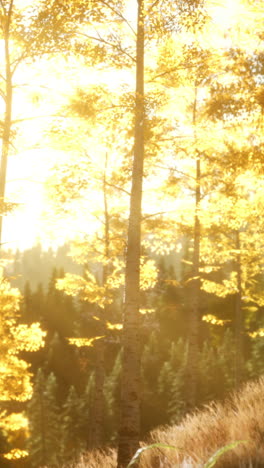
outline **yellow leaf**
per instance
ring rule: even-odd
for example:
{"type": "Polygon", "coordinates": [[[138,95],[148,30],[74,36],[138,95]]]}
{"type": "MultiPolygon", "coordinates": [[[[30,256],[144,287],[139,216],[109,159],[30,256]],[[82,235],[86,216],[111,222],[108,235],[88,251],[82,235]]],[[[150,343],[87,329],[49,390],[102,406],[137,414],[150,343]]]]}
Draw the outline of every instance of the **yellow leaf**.
{"type": "Polygon", "coordinates": [[[119,330],[123,329],[123,325],[120,323],[114,324],[110,324],[112,323],[107,322],[107,329],[112,330],[119,330]]]}
{"type": "Polygon", "coordinates": [[[12,449],[9,453],[3,455],[4,457],[5,458],[9,460],[14,460],[24,458],[28,456],[28,452],[27,451],[15,448],[16,449],[12,449]]]}
{"type": "Polygon", "coordinates": [[[149,313],[154,313],[155,311],[155,309],[147,308],[140,308],[139,312],[141,313],[139,314],[145,315],[149,313]]]}
{"type": "Polygon", "coordinates": [[[92,347],[95,341],[101,339],[105,337],[106,336],[96,336],[98,337],[88,338],[68,338],[69,343],[74,345],[78,347],[92,347]]]}
{"type": "Polygon", "coordinates": [[[225,324],[230,322],[230,320],[221,320],[216,317],[216,316],[209,314],[208,315],[204,315],[202,318],[202,320],[208,323],[221,326],[225,325],[225,324]]]}

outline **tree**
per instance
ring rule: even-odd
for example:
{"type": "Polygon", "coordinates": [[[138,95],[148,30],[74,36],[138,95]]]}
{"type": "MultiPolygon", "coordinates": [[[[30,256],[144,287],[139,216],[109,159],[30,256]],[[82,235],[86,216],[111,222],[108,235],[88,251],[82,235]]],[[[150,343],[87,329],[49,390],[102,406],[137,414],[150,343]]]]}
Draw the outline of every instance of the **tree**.
{"type": "Polygon", "coordinates": [[[92,448],[91,441],[92,440],[91,433],[93,429],[93,425],[91,424],[92,420],[93,407],[95,387],[95,378],[94,373],[91,373],[88,379],[87,385],[86,385],[84,390],[80,398],[80,410],[81,414],[80,419],[80,424],[83,443],[84,449],[88,449],[92,448]]]}
{"type": "Polygon", "coordinates": [[[46,377],[42,369],[39,369],[35,380],[33,394],[28,406],[29,431],[28,446],[30,459],[32,466],[40,467],[48,465],[54,467],[59,466],[59,455],[60,451],[58,445],[60,438],[59,412],[56,400],[56,393],[57,387],[55,375],[51,373],[46,377]]]}
{"type": "MultiPolygon", "coordinates": [[[[38,2],[34,5],[25,6],[16,4],[16,0],[0,1],[1,18],[0,22],[1,36],[3,47],[4,62],[0,77],[0,94],[4,104],[4,115],[1,123],[2,131],[1,165],[0,176],[0,199],[1,205],[5,208],[1,214],[0,221],[0,241],[1,243],[3,217],[6,208],[13,204],[5,204],[6,179],[7,173],[8,156],[14,140],[15,132],[15,126],[23,121],[24,115],[22,119],[14,119],[13,114],[13,102],[15,99],[15,92],[18,86],[15,82],[15,77],[17,70],[21,65],[26,63],[28,65],[41,56],[48,54],[53,54],[67,50],[68,48],[65,42],[65,33],[69,39],[75,35],[75,31],[72,27],[72,23],[69,19],[69,12],[67,6],[56,0],[46,0],[38,2]]],[[[85,7],[85,2],[80,1],[72,16],[77,22],[84,15],[85,7]]]]}
{"type": "MultiPolygon", "coordinates": [[[[190,407],[195,404],[198,374],[199,328],[202,315],[202,302],[201,285],[218,267],[204,255],[206,243],[213,241],[212,249],[216,249],[217,242],[213,232],[222,228],[214,225],[212,213],[219,210],[220,202],[223,211],[223,199],[220,194],[218,199],[216,192],[224,194],[224,185],[232,188],[243,157],[245,167],[247,155],[243,150],[237,163],[238,151],[233,151],[233,156],[237,159],[232,159],[230,148],[236,135],[241,141],[241,116],[255,108],[255,104],[245,103],[245,99],[240,95],[243,76],[247,87],[253,88],[252,72],[254,67],[249,65],[238,48],[234,48],[228,53],[217,46],[213,49],[207,46],[210,27],[204,23],[205,32],[198,22],[194,22],[187,34],[188,42],[178,48],[174,37],[169,37],[167,43],[161,45],[160,66],[166,70],[153,77],[167,86],[171,86],[181,100],[177,108],[181,124],[177,132],[177,139],[172,143],[177,159],[171,166],[168,179],[166,194],[174,193],[178,199],[182,196],[179,187],[184,186],[184,198],[178,212],[178,219],[175,224],[178,232],[192,237],[192,261],[188,258],[190,266],[188,282],[190,316],[189,314],[190,329],[189,356],[187,366],[189,385],[188,391],[190,407]],[[195,210],[185,201],[188,194],[195,195],[195,210]],[[227,170],[227,160],[223,163],[222,155],[227,151],[226,144],[229,149],[229,165],[227,170]],[[211,111],[210,131],[207,110],[206,114],[206,125],[204,120],[206,108],[211,111]],[[230,178],[231,167],[235,168],[230,178]],[[219,116],[218,126],[214,123],[219,116]],[[184,95],[179,97],[179,90],[184,95]],[[214,98],[211,102],[210,92],[214,98]],[[224,141],[220,141],[219,134],[224,141]],[[187,69],[191,67],[192,73],[187,69]]],[[[237,234],[237,244],[232,246],[236,253],[234,260],[237,278],[236,313],[237,380],[240,381],[242,353],[243,315],[241,304],[242,291],[241,286],[241,262],[239,244],[240,233],[237,234]]],[[[254,122],[259,121],[259,110],[253,117],[254,122]]],[[[185,2],[184,8],[188,9],[188,2],[185,2]]],[[[190,15],[189,24],[193,21],[190,15]]],[[[219,256],[223,253],[219,249],[219,256]]],[[[252,125],[248,118],[247,123],[252,125]]],[[[259,161],[258,151],[256,155],[259,161]]]]}
{"type": "MultiPolygon", "coordinates": [[[[40,328],[38,323],[34,323],[30,325],[18,324],[19,314],[19,306],[21,298],[19,291],[11,286],[5,278],[0,278],[0,306],[2,311],[0,320],[1,352],[0,364],[1,372],[0,386],[1,396],[1,405],[2,409],[1,418],[2,426],[8,429],[12,428],[12,420],[13,416],[10,412],[10,402],[25,401],[30,397],[32,390],[32,385],[30,379],[31,375],[28,363],[20,357],[20,351],[35,351],[44,345],[44,338],[45,334],[40,328]]],[[[24,425],[24,418],[21,418],[21,424],[24,425]]]]}
{"type": "Polygon", "coordinates": [[[120,417],[120,378],[122,366],[122,350],[117,355],[112,369],[105,379],[104,391],[105,403],[105,410],[107,414],[106,426],[107,436],[107,440],[116,442],[118,434],[118,429],[120,417]]]}
{"type": "MultiPolygon", "coordinates": [[[[193,187],[195,194],[195,203],[192,202],[192,208],[187,210],[185,204],[182,208],[179,218],[186,217],[181,223],[187,233],[191,232],[194,240],[193,270],[189,275],[190,290],[192,293],[193,298],[191,306],[193,313],[194,321],[192,347],[192,353],[189,354],[189,371],[197,367],[198,352],[197,339],[197,330],[201,312],[200,307],[200,296],[201,273],[210,274],[210,271],[205,268],[212,268],[205,263],[206,256],[204,252],[206,249],[207,237],[213,237],[213,228],[208,219],[211,212],[207,205],[210,205],[211,210],[215,209],[217,199],[211,195],[213,185],[217,180],[217,188],[223,185],[218,174],[220,170],[220,164],[218,165],[217,157],[221,154],[224,144],[220,144],[221,136],[211,141],[208,137],[208,129],[204,130],[204,122],[202,123],[203,112],[205,108],[203,94],[207,92],[209,84],[205,80],[211,80],[215,71],[215,65],[217,65],[217,72],[221,73],[222,62],[218,59],[220,54],[211,54],[206,48],[202,50],[199,46],[199,40],[192,39],[191,46],[187,45],[182,53],[184,60],[176,62],[177,68],[185,68],[180,89],[179,94],[186,85],[186,76],[188,72],[187,68],[195,69],[195,73],[189,74],[188,88],[188,92],[191,96],[186,102],[180,124],[184,127],[188,120],[188,127],[193,129],[192,135],[196,133],[194,144],[186,143],[181,146],[177,144],[174,145],[173,149],[177,150],[178,159],[174,168],[177,174],[182,173],[179,161],[179,153],[181,152],[183,161],[186,157],[191,159],[192,168],[195,167],[195,175],[191,169],[190,174],[183,174],[185,181],[188,177],[192,182],[183,188],[183,193],[187,189],[193,196],[193,187]],[[211,226],[211,232],[201,240],[201,225],[204,229],[211,226]],[[192,110],[191,120],[189,117],[190,113],[186,118],[188,108],[191,104],[192,110]],[[204,265],[201,266],[201,258],[200,254],[201,246],[203,249],[203,259],[204,265]],[[219,144],[217,155],[214,147],[217,142],[219,144]],[[201,89],[201,95],[197,99],[198,88],[201,89]],[[200,115],[198,115],[197,108],[198,103],[199,107],[200,115]],[[190,220],[186,220],[187,217],[192,218],[190,224],[190,220]],[[207,174],[211,164],[211,171],[207,174]],[[201,187],[202,183],[203,178],[203,187],[201,187]],[[201,170],[201,163],[203,166],[201,170]]],[[[139,276],[138,252],[140,249],[140,226],[141,196],[143,169],[143,119],[146,124],[146,113],[144,107],[143,88],[137,87],[136,102],[135,123],[136,127],[135,138],[133,177],[130,210],[130,218],[127,251],[126,278],[126,298],[125,311],[124,346],[126,350],[124,354],[124,367],[127,372],[135,370],[135,381],[130,385],[124,384],[126,376],[123,381],[123,386],[126,397],[127,403],[133,394],[135,404],[134,408],[135,414],[130,405],[129,412],[128,407],[123,411],[124,420],[130,414],[132,421],[124,423],[121,432],[129,434],[131,430],[137,432],[136,426],[138,425],[138,413],[136,409],[138,402],[138,391],[133,386],[138,381],[138,361],[136,349],[138,345],[138,341],[135,330],[139,328],[137,321],[139,302],[138,276],[139,276]],[[134,425],[134,429],[128,428],[128,424],[134,425]],[[131,254],[133,243],[135,248],[131,254]],[[126,394],[127,391],[131,391],[130,395],[126,394]]],[[[68,289],[74,291],[94,303],[103,307],[108,299],[109,290],[104,285],[100,284],[96,277],[87,272],[86,278],[74,277],[71,282],[68,276],[68,285],[64,284],[68,289]]],[[[200,4],[189,2],[181,2],[180,5],[175,7],[177,11],[180,10],[182,14],[182,20],[196,31],[197,21],[201,12],[200,4]]],[[[93,111],[91,95],[81,93],[85,101],[81,107],[83,113],[87,112],[87,109],[93,111]]],[[[137,65],[139,65],[139,52],[143,53],[143,47],[142,40],[138,36],[143,27],[139,20],[137,37],[138,43],[138,48],[137,65]]],[[[150,24],[149,35],[155,34],[157,29],[153,17],[148,16],[148,24],[150,24]]],[[[98,41],[109,51],[114,44],[99,36],[98,41]]],[[[77,191],[70,177],[68,177],[66,187],[70,188],[75,197],[77,191]]],[[[119,43],[115,42],[115,50],[124,51],[120,40],[119,43]]],[[[193,383],[191,400],[193,405],[195,399],[195,386],[193,383]]],[[[83,249],[81,254],[87,254],[90,250],[90,246],[85,251],[84,241],[81,246],[83,249]]],[[[102,250],[104,250],[104,256],[106,243],[104,241],[100,247],[100,254],[102,259],[102,250]]],[[[220,132],[218,127],[211,122],[215,135],[220,132]]],[[[161,24],[164,16],[160,13],[158,25],[161,31],[161,24]]],[[[83,189],[83,179],[80,179],[78,187],[79,191],[83,189]]],[[[173,70],[168,69],[164,71],[162,68],[161,74],[170,74],[173,70]]],[[[181,126],[178,125],[176,136],[180,137],[181,126]]],[[[176,184],[179,179],[171,177],[170,182],[176,184]]],[[[109,220],[109,216],[104,217],[105,228],[109,220]]],[[[143,85],[143,77],[140,77],[140,86],[143,85]]],[[[126,457],[127,461],[132,454],[127,453],[126,457]]],[[[130,444],[128,435],[126,437],[127,444],[130,444]]],[[[104,215],[109,214],[108,210],[104,210],[104,215]]],[[[66,201],[68,202],[68,193],[66,193],[66,201]]],[[[139,12],[142,4],[139,1],[139,12]]],[[[180,28],[178,20],[176,28],[180,28]]],[[[151,107],[151,112],[155,111],[154,107],[151,107]]],[[[62,173],[62,181],[66,175],[62,173]]],[[[102,184],[105,187],[106,178],[102,184]]],[[[114,35],[114,42],[118,36],[114,35]]],[[[113,61],[117,56],[113,54],[113,61]]],[[[169,159],[173,155],[169,152],[169,159]]],[[[179,73],[176,73],[176,77],[179,78],[179,73]]],[[[176,140],[175,135],[175,128],[174,131],[174,140],[176,140]]],[[[107,239],[106,233],[106,229],[104,239],[107,239]]],[[[174,18],[173,13],[170,18],[174,18]]],[[[93,36],[92,40],[97,40],[93,36]]],[[[80,108],[80,103],[76,106],[80,108]]],[[[65,193],[61,193],[65,198],[65,193]]],[[[124,441],[120,443],[120,448],[124,441]]],[[[155,227],[154,221],[152,226],[155,227]]],[[[120,455],[121,459],[124,455],[120,455]]],[[[79,146],[79,141],[76,140],[79,146]]],[[[175,238],[175,231],[173,235],[175,238]]]]}
{"type": "Polygon", "coordinates": [[[76,461],[80,454],[83,448],[83,444],[81,430],[81,412],[80,399],[74,387],[71,386],[68,393],[67,397],[63,405],[62,410],[62,419],[61,423],[62,435],[62,443],[61,447],[62,451],[62,459],[68,462],[71,461],[76,461]]]}
{"type": "Polygon", "coordinates": [[[126,466],[138,447],[140,434],[140,370],[139,327],[140,289],[140,267],[141,245],[141,217],[144,153],[144,31],[145,13],[144,0],[138,0],[136,60],[136,86],[134,152],[131,193],[126,256],[125,287],[123,334],[123,356],[121,386],[121,409],[118,454],[118,467],[122,468],[126,466]]]}

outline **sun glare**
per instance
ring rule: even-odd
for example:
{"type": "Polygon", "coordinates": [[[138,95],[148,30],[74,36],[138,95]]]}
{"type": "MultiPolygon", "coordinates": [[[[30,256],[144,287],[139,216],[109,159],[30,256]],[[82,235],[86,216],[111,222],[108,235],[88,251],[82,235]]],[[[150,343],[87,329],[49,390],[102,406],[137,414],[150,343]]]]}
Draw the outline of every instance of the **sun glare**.
{"type": "Polygon", "coordinates": [[[18,248],[22,250],[31,247],[41,235],[41,217],[45,204],[45,196],[44,185],[49,173],[50,168],[56,157],[56,152],[41,150],[31,150],[19,154],[10,158],[9,162],[6,191],[6,199],[17,204],[17,208],[5,217],[3,233],[3,242],[6,248],[14,249],[18,248]]]}
{"type": "MultiPolygon", "coordinates": [[[[53,149],[46,141],[43,132],[52,118],[63,118],[63,106],[67,104],[69,97],[78,88],[88,88],[95,84],[105,84],[115,92],[125,85],[132,90],[134,85],[134,70],[128,70],[109,68],[107,70],[87,68],[84,73],[85,66],[79,58],[73,59],[69,63],[63,58],[52,58],[48,63],[46,59],[41,59],[32,67],[25,64],[20,67],[20,72],[16,75],[14,107],[15,120],[19,123],[18,127],[21,140],[22,153],[16,148],[17,156],[12,156],[9,161],[7,192],[7,199],[18,203],[17,211],[5,217],[3,242],[10,248],[26,248],[33,244],[37,238],[43,238],[44,224],[42,212],[48,209],[44,187],[45,181],[48,177],[53,163],[61,158],[68,158],[66,153],[53,149]]],[[[214,24],[218,26],[218,31],[214,30],[214,36],[210,35],[210,40],[215,47],[226,47],[231,44],[232,30],[241,21],[246,22],[244,0],[224,0],[216,2],[208,0],[208,9],[214,24]]],[[[128,31],[131,35],[136,23],[134,1],[130,0],[127,4],[125,14],[129,19],[128,31]]],[[[50,225],[47,231],[56,230],[57,235],[52,240],[46,241],[55,244],[62,243],[65,235],[65,223],[60,230],[57,221],[52,229],[50,225]]],[[[172,98],[170,111],[177,118],[182,119],[181,102],[184,97],[178,96],[176,106],[172,98]]],[[[92,217],[87,224],[78,222],[68,230],[74,236],[74,226],[78,233],[87,229],[92,230],[92,217]]],[[[91,156],[99,167],[104,156],[100,149],[92,152],[91,156]]],[[[146,63],[154,66],[156,58],[148,51],[146,63]]],[[[25,8],[31,5],[31,0],[18,0],[17,5],[25,8]]],[[[102,141],[95,141],[90,147],[102,147],[102,141]]],[[[184,84],[182,96],[187,88],[184,84]]],[[[182,131],[188,132],[186,125],[182,131]]]]}

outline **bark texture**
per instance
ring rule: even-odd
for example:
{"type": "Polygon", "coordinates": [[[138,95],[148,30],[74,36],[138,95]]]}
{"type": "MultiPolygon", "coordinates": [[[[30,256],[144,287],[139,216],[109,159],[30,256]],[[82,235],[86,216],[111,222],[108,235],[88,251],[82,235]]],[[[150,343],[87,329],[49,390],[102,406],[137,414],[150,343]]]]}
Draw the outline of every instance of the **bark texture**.
{"type": "Polygon", "coordinates": [[[118,455],[118,468],[125,468],[139,446],[140,428],[140,365],[139,342],[139,318],[140,296],[140,265],[141,243],[141,211],[144,153],[144,11],[144,0],[138,0],[137,50],[136,65],[136,86],[135,119],[134,159],[133,164],[128,233],[126,263],[124,316],[123,331],[123,361],[121,387],[121,407],[118,455]]]}
{"type": "MultiPolygon", "coordinates": [[[[200,156],[197,146],[196,148],[196,170],[195,193],[195,207],[194,230],[193,261],[192,274],[192,278],[190,282],[190,308],[189,331],[189,343],[188,348],[186,378],[187,376],[187,410],[189,410],[195,406],[197,402],[197,391],[198,369],[198,352],[199,338],[200,316],[200,245],[201,229],[199,215],[199,209],[201,198],[201,165],[200,156]]],[[[195,143],[197,145],[196,125],[197,101],[197,88],[195,88],[195,93],[193,107],[193,123],[195,143]]]]}
{"type": "Polygon", "coordinates": [[[236,237],[236,247],[237,255],[236,262],[237,284],[237,291],[235,299],[235,382],[236,386],[239,386],[243,380],[243,367],[244,345],[244,316],[242,306],[242,291],[241,276],[241,272],[240,235],[238,230],[235,235],[236,237]]]}
{"type": "Polygon", "coordinates": [[[98,448],[102,446],[103,442],[103,435],[104,413],[104,394],[103,392],[105,376],[104,373],[104,343],[103,339],[96,342],[96,357],[95,380],[95,388],[93,405],[91,411],[91,421],[89,443],[90,441],[90,447],[94,448],[98,448]]]}

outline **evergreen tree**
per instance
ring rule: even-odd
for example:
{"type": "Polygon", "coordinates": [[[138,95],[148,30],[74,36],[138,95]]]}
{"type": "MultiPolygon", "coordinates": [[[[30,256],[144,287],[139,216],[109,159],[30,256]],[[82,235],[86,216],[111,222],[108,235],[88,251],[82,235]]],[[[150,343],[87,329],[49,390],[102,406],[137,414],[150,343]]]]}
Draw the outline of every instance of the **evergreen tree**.
{"type": "Polygon", "coordinates": [[[47,378],[41,368],[39,369],[35,380],[33,394],[28,406],[29,433],[28,446],[30,460],[33,467],[43,467],[47,465],[51,467],[59,467],[60,439],[60,429],[59,412],[56,397],[57,385],[55,375],[51,373],[47,378]]]}
{"type": "Polygon", "coordinates": [[[161,369],[158,380],[158,393],[164,409],[164,424],[170,420],[177,422],[184,413],[185,415],[187,402],[186,397],[186,389],[188,384],[186,381],[186,368],[187,344],[185,340],[179,339],[178,341],[171,344],[169,359],[165,361],[161,369]]]}
{"type": "Polygon", "coordinates": [[[262,336],[258,336],[254,338],[253,337],[251,346],[252,346],[251,350],[251,354],[247,363],[247,367],[250,379],[251,378],[255,378],[260,376],[264,374],[264,362],[263,358],[264,344],[263,338],[262,336]]]}
{"type": "Polygon", "coordinates": [[[92,447],[91,442],[91,437],[92,423],[91,425],[92,417],[92,411],[94,398],[95,388],[95,379],[94,372],[90,374],[87,384],[80,398],[80,425],[82,437],[83,445],[84,449],[89,449],[92,447]]]}
{"type": "Polygon", "coordinates": [[[25,284],[24,291],[21,308],[22,315],[22,319],[27,323],[31,323],[34,321],[32,315],[32,294],[31,287],[29,282],[28,280],[25,284]]]}
{"type": "Polygon", "coordinates": [[[63,460],[68,462],[71,461],[75,461],[79,458],[80,454],[84,447],[84,444],[82,438],[83,434],[81,432],[82,428],[81,417],[81,412],[84,408],[80,404],[80,399],[73,385],[69,390],[68,395],[63,405],[62,410],[62,415],[61,428],[62,432],[61,445],[61,451],[63,460]]]}
{"type": "Polygon", "coordinates": [[[46,353],[43,357],[45,367],[49,372],[53,372],[57,376],[58,390],[58,396],[59,400],[65,400],[67,389],[72,385],[80,387],[83,379],[81,374],[79,352],[77,348],[70,345],[67,340],[58,333],[56,331],[47,342],[45,349],[46,353]],[[68,371],[70,367],[71,372],[68,371]]]}
{"type": "Polygon", "coordinates": [[[112,442],[116,442],[117,438],[119,424],[120,412],[120,380],[122,364],[122,351],[119,351],[116,357],[113,368],[106,378],[105,380],[104,389],[105,406],[106,416],[105,420],[106,430],[106,440],[112,442]]]}
{"type": "MultiPolygon", "coordinates": [[[[219,367],[218,372],[216,378],[218,389],[222,389],[221,398],[222,398],[235,387],[235,351],[234,337],[231,328],[227,328],[224,332],[222,336],[221,341],[215,345],[216,351],[216,358],[218,362],[219,367]]],[[[220,397],[218,392],[216,397],[220,397]]]]}
{"type": "MultiPolygon", "coordinates": [[[[148,341],[145,345],[142,354],[141,366],[142,382],[142,394],[141,409],[142,427],[141,429],[143,434],[147,432],[152,428],[164,422],[164,408],[160,400],[160,396],[157,390],[157,377],[160,373],[165,358],[164,351],[164,336],[162,343],[161,340],[160,333],[153,331],[150,336],[148,341]]],[[[165,346],[167,347],[168,341],[167,341],[165,346]]]]}
{"type": "Polygon", "coordinates": [[[211,344],[210,342],[206,341],[200,351],[199,356],[198,381],[198,402],[203,402],[210,401],[215,398],[218,398],[222,396],[224,388],[224,383],[219,387],[220,378],[221,370],[219,364],[219,355],[216,350],[211,344]]]}
{"type": "Polygon", "coordinates": [[[74,324],[76,320],[77,316],[77,312],[71,297],[67,296],[61,291],[59,291],[56,287],[57,280],[63,278],[65,274],[63,269],[53,268],[50,278],[46,297],[45,312],[45,316],[46,326],[51,333],[56,331],[62,336],[68,337],[72,336],[74,328],[74,324]]]}

